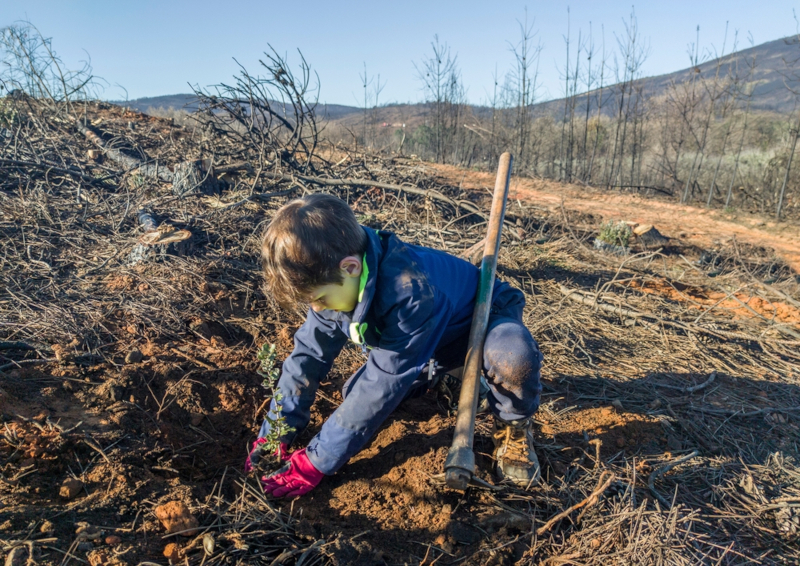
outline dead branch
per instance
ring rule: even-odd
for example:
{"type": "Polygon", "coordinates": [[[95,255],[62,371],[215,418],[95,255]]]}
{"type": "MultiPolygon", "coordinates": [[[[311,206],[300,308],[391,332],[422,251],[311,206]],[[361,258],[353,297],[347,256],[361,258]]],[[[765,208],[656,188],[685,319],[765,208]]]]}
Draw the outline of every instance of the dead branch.
{"type": "Polygon", "coordinates": [[[659,494],[655,488],[655,480],[674,468],[679,465],[692,459],[700,453],[696,450],[689,454],[656,469],[651,473],[648,479],[648,487],[650,491],[659,501],[667,509],[671,508],[671,504],[659,494]]]}
{"type": "MultiPolygon", "coordinates": [[[[574,511],[583,507],[589,508],[597,503],[600,497],[616,478],[614,473],[606,470],[601,473],[598,484],[594,491],[586,498],[580,502],[575,504],[548,520],[546,524],[536,530],[538,537],[547,532],[557,523],[561,520],[567,517],[574,511]]],[[[580,514],[579,521],[585,511],[580,514]]]]}

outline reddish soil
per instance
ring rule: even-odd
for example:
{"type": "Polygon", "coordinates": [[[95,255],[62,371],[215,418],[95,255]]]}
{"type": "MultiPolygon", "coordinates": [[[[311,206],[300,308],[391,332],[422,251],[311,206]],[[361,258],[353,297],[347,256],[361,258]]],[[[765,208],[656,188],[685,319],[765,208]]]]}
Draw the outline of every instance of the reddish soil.
{"type": "MultiPolygon", "coordinates": [[[[800,227],[787,222],[777,223],[773,220],[746,214],[728,214],[720,210],[700,208],[623,193],[604,191],[579,185],[567,185],[547,180],[512,177],[509,197],[527,200],[531,204],[555,210],[563,204],[566,209],[598,215],[604,218],[625,220],[643,224],[653,224],[663,234],[670,237],[678,237],[701,248],[711,248],[717,243],[733,238],[750,244],[772,248],[796,273],[800,273],[800,227]]],[[[452,166],[430,164],[432,169],[449,184],[467,189],[487,190],[494,186],[495,175],[491,173],[468,171],[452,166]]]]}
{"type": "Polygon", "coordinates": [[[735,318],[751,318],[759,316],[782,323],[800,326],[800,309],[783,302],[767,300],[761,297],[747,295],[746,293],[725,293],[679,283],[654,280],[641,282],[635,280],[630,282],[630,287],[634,288],[641,292],[663,296],[671,300],[686,303],[688,308],[704,311],[709,307],[723,309],[735,318]]]}
{"type": "MultiPolygon", "coordinates": [[[[239,477],[246,442],[257,428],[257,406],[263,397],[258,377],[246,370],[210,371],[181,369],[182,357],[151,345],[142,363],[126,366],[115,372],[103,367],[80,369],[68,364],[51,372],[29,369],[11,371],[0,395],[0,408],[10,442],[0,446],[6,479],[27,470],[31,474],[6,483],[2,527],[13,530],[38,517],[51,518],[55,535],[71,540],[77,519],[104,526],[104,535],[119,536],[130,553],[126,559],[160,561],[167,542],[158,536],[143,540],[129,532],[136,522],[150,532],[163,533],[163,528],[152,514],[152,505],[170,500],[203,500],[213,490],[226,466],[229,478],[239,477]],[[79,491],[68,501],[59,494],[60,485],[73,476],[81,482],[79,491]],[[84,433],[109,457],[108,463],[85,439],[84,433]],[[68,430],[82,421],[76,433],[68,430]],[[65,433],[47,423],[58,423],[65,433]]],[[[453,417],[447,414],[432,392],[423,397],[407,401],[390,419],[370,444],[333,477],[327,478],[311,494],[295,502],[278,502],[278,506],[299,520],[299,535],[330,540],[342,535],[350,541],[341,564],[403,563],[410,556],[424,556],[430,544],[456,558],[470,557],[488,540],[491,547],[509,543],[496,564],[520,559],[527,546],[514,538],[530,529],[530,520],[498,509],[491,491],[476,491],[468,498],[444,487],[431,476],[441,473],[452,435],[453,417]]],[[[550,481],[567,472],[580,456],[596,453],[586,439],[600,439],[603,459],[621,451],[630,454],[661,454],[670,446],[659,424],[650,417],[606,407],[586,407],[558,416],[546,409],[540,413],[545,477],[550,481]]],[[[307,441],[337,404],[347,368],[332,381],[324,384],[309,428],[299,442],[307,441]]],[[[476,441],[480,477],[492,482],[490,417],[481,416],[476,441]]],[[[188,355],[227,367],[249,365],[226,348],[218,353],[199,346],[182,348],[188,355]]],[[[346,366],[360,363],[359,356],[345,355],[346,366]]],[[[467,564],[483,563],[477,554],[467,564]]],[[[566,405],[560,401],[547,407],[555,409],[566,405]]]]}

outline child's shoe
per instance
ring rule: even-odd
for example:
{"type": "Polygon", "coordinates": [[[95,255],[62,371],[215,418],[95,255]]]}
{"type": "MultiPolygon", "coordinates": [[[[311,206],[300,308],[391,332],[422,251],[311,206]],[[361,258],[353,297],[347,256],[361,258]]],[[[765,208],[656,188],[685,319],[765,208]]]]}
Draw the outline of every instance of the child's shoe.
{"type": "Polygon", "coordinates": [[[540,465],[534,449],[533,430],[533,421],[529,418],[524,420],[508,422],[495,416],[493,428],[494,458],[496,462],[497,473],[500,478],[508,480],[518,486],[525,488],[539,483],[541,476],[540,465]]]}

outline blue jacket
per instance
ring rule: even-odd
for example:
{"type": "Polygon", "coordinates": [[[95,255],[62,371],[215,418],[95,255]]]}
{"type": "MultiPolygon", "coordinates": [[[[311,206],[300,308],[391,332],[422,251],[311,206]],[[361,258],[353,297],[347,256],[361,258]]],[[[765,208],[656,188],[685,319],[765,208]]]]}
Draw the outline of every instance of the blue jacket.
{"type": "MultiPolygon", "coordinates": [[[[377,232],[364,228],[368,235],[368,246],[364,258],[357,305],[352,313],[308,310],[306,321],[294,335],[295,348],[282,367],[279,388],[283,395],[282,412],[287,424],[299,432],[309,424],[311,407],[320,382],[329,372],[335,359],[348,339],[360,345],[368,355],[366,364],[356,375],[343,402],[328,419],[307,447],[308,458],[317,469],[326,474],[333,474],[364,446],[386,418],[401,402],[436,350],[469,332],[478,285],[479,270],[468,262],[440,251],[404,243],[391,232],[377,232]]],[[[504,290],[519,293],[504,282],[495,281],[494,299],[504,290]]],[[[282,440],[292,442],[296,432],[282,440]]],[[[273,402],[271,418],[275,418],[273,402]]],[[[262,436],[268,431],[262,428],[262,436]]]]}

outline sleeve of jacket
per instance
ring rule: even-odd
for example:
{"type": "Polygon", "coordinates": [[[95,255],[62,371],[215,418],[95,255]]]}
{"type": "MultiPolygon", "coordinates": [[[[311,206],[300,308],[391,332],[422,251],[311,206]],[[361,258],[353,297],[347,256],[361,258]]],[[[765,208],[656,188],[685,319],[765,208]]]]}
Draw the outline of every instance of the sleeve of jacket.
{"type": "Polygon", "coordinates": [[[435,291],[428,286],[420,296],[411,296],[393,307],[388,314],[379,345],[371,351],[367,362],[344,401],[324,424],[321,430],[308,445],[307,454],[313,465],[320,471],[329,475],[334,473],[359,451],[374,434],[385,419],[399,404],[430,358],[446,327],[449,317],[450,303],[445,297],[434,297],[435,291]]]}
{"type": "MultiPolygon", "coordinates": [[[[310,308],[306,320],[294,335],[294,349],[288,358],[284,361],[278,387],[283,396],[281,403],[283,416],[287,425],[294,428],[295,432],[285,436],[281,440],[290,444],[299,432],[307,426],[310,419],[310,410],[315,398],[320,381],[330,370],[335,359],[347,340],[347,336],[335,322],[321,317],[310,308]]],[[[266,419],[258,436],[264,437],[269,431],[266,419]]],[[[270,407],[270,418],[276,418],[276,408],[274,400],[270,407]]]]}

